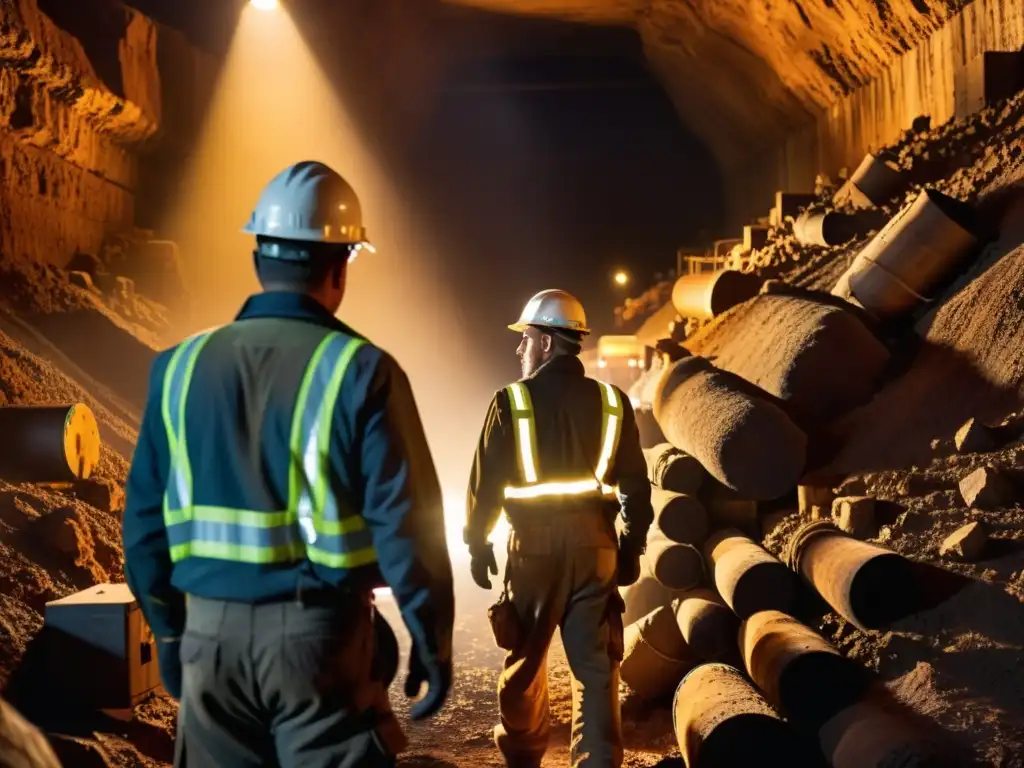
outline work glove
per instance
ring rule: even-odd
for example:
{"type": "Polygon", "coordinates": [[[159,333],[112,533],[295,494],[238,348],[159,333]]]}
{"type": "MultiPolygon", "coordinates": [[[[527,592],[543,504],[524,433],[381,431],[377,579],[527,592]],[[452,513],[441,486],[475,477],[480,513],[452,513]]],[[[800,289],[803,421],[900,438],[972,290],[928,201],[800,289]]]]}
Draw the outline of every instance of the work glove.
{"type": "Polygon", "coordinates": [[[471,548],[470,553],[471,557],[470,568],[472,579],[482,589],[490,590],[492,586],[488,574],[498,575],[498,569],[492,543],[488,542],[480,547],[471,548]]]}
{"type": "Polygon", "coordinates": [[[408,675],[405,684],[405,693],[407,697],[414,698],[419,695],[423,683],[427,684],[426,694],[411,707],[410,716],[413,720],[425,720],[437,713],[445,703],[452,682],[452,661],[440,662],[432,657],[425,660],[418,644],[414,642],[410,654],[408,675]]]}
{"type": "Polygon", "coordinates": [[[180,638],[157,638],[156,641],[159,671],[163,687],[170,696],[177,701],[181,699],[182,679],[182,666],[180,656],[180,638]]]}
{"type": "Polygon", "coordinates": [[[618,557],[617,584],[622,587],[631,585],[637,582],[640,576],[640,559],[643,549],[635,544],[628,537],[620,537],[618,557]]]}

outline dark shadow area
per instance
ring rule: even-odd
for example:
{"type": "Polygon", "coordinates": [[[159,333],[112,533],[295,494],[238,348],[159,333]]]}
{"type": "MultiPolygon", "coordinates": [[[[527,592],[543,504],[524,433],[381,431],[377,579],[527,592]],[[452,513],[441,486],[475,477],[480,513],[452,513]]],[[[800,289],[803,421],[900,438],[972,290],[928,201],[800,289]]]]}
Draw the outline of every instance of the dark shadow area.
{"type": "Polygon", "coordinates": [[[133,406],[141,410],[145,406],[149,381],[149,370],[156,352],[130,332],[120,327],[108,317],[97,311],[80,310],[64,313],[25,315],[24,320],[56,346],[78,367],[108,387],[133,406]]]}
{"type": "Polygon", "coordinates": [[[459,768],[456,764],[445,760],[441,760],[430,756],[416,755],[399,758],[396,768],[459,768]]]}
{"type": "Polygon", "coordinates": [[[932,719],[917,712],[899,700],[879,682],[874,682],[857,703],[836,715],[818,734],[827,758],[833,766],[890,765],[913,766],[920,768],[965,768],[973,764],[932,719]]]}
{"type": "Polygon", "coordinates": [[[903,362],[905,370],[880,391],[870,403],[855,411],[829,428],[835,439],[843,443],[838,460],[829,466],[830,470],[853,474],[861,472],[903,468],[915,464],[927,463],[932,457],[931,440],[950,437],[968,418],[1002,411],[1017,400],[1017,391],[994,384],[965,353],[953,348],[922,340],[912,361],[903,362]]]}
{"type": "MultiPolygon", "coordinates": [[[[77,754],[90,752],[88,742],[97,733],[117,734],[129,741],[143,754],[156,761],[168,763],[173,762],[173,738],[164,730],[141,721],[115,718],[99,709],[128,711],[142,699],[132,700],[129,679],[129,662],[58,630],[45,627],[29,644],[20,664],[8,681],[3,694],[22,714],[49,735],[58,735],[66,742],[62,749],[77,754]]],[[[154,658],[148,663],[157,664],[154,658]]]]}

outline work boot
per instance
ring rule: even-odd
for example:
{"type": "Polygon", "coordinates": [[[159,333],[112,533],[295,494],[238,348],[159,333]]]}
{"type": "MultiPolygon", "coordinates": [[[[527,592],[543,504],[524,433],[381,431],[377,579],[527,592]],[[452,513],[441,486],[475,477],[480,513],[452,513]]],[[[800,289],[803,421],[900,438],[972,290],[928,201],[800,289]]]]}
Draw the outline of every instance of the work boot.
{"type": "Polygon", "coordinates": [[[513,751],[507,744],[507,735],[502,725],[494,726],[493,733],[494,743],[502,754],[508,768],[541,768],[543,754],[513,751]]]}

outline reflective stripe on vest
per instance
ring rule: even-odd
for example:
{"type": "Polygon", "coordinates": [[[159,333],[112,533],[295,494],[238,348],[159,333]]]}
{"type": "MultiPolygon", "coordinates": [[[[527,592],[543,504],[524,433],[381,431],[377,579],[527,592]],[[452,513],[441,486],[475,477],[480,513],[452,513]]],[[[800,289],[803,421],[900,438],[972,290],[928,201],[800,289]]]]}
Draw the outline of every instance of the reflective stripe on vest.
{"type": "Polygon", "coordinates": [[[185,429],[185,407],[196,360],[212,334],[197,335],[183,342],[172,355],[163,383],[162,412],[171,458],[169,478],[164,500],[164,519],[173,563],[192,556],[254,564],[294,563],[306,559],[325,566],[346,569],[377,561],[369,531],[362,517],[349,509],[343,510],[329,482],[329,446],[333,413],[344,375],[355,352],[365,342],[333,333],[322,339],[306,367],[293,413],[289,451],[289,497],[286,511],[263,511],[194,505],[192,473],[185,429]]]}
{"type": "Polygon", "coordinates": [[[509,499],[530,499],[553,496],[575,496],[593,494],[614,495],[615,489],[605,484],[605,477],[617,449],[621,432],[622,416],[622,403],[617,390],[609,384],[598,380],[602,395],[602,426],[601,447],[595,472],[591,477],[577,480],[538,483],[538,470],[535,421],[532,403],[527,387],[521,382],[514,383],[505,388],[511,404],[518,463],[523,485],[509,485],[504,490],[504,498],[509,499]]]}

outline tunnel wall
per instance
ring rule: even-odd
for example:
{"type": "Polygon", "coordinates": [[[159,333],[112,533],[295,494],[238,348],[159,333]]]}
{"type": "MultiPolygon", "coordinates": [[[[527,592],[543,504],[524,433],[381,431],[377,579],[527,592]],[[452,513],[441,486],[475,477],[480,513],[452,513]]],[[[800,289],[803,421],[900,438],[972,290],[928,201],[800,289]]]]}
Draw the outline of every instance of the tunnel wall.
{"type": "Polygon", "coordinates": [[[115,3],[96,3],[89,14],[75,13],[74,0],[7,0],[0,7],[0,201],[0,253],[8,257],[37,259],[62,264],[77,250],[96,252],[106,233],[131,226],[134,215],[134,192],[137,175],[136,149],[155,133],[160,114],[157,97],[159,79],[155,58],[156,29],[148,19],[115,3]]]}
{"type": "Polygon", "coordinates": [[[835,174],[844,166],[852,172],[866,152],[895,142],[919,115],[929,115],[933,126],[944,123],[955,116],[958,88],[963,89],[960,73],[986,51],[1014,51],[1024,46],[1024,0],[976,0],[931,36],[894,61],[881,76],[852,92],[803,128],[793,132],[777,147],[731,169],[725,174],[733,222],[739,224],[767,214],[777,189],[797,192],[812,191],[817,173],[835,174]]]}

